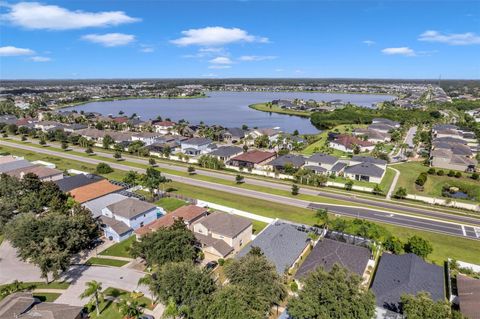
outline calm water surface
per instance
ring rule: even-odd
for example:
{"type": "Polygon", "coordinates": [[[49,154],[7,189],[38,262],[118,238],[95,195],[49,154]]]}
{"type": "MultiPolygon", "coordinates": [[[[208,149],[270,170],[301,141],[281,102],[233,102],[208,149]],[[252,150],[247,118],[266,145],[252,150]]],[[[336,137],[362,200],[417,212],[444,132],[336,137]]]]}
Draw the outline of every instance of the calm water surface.
{"type": "Polygon", "coordinates": [[[116,115],[121,111],[128,115],[135,113],[145,120],[155,118],[160,115],[164,118],[169,118],[175,121],[184,119],[193,124],[197,124],[202,121],[210,125],[215,124],[227,127],[241,127],[244,123],[250,127],[278,127],[285,132],[293,132],[296,128],[302,133],[317,133],[318,131],[310,122],[309,118],[256,111],[247,107],[252,104],[270,101],[277,99],[292,99],[297,98],[324,101],[340,100],[369,108],[376,103],[394,99],[394,97],[385,95],[352,94],[315,93],[293,92],[208,92],[208,98],[190,99],[143,99],[94,102],[67,109],[89,112],[99,112],[105,115],[109,114],[116,115]]]}

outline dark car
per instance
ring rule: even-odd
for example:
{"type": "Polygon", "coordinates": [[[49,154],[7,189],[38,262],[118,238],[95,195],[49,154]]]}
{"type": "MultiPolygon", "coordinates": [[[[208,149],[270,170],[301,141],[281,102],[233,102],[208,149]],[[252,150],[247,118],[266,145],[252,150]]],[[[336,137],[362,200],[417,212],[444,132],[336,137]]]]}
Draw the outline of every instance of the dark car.
{"type": "Polygon", "coordinates": [[[207,263],[204,268],[209,271],[210,271],[216,268],[218,264],[219,263],[215,261],[211,261],[207,263]]]}

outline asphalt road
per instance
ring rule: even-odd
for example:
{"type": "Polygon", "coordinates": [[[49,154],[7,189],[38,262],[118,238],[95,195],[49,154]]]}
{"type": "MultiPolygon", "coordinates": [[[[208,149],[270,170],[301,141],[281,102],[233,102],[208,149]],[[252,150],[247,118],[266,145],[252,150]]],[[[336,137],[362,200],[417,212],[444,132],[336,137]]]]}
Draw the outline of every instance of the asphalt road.
{"type": "MultiPolygon", "coordinates": [[[[330,197],[368,205],[376,205],[378,209],[318,203],[313,203],[308,201],[241,188],[199,180],[191,178],[163,173],[169,178],[179,182],[196,186],[274,202],[297,207],[314,209],[319,208],[328,208],[330,212],[341,215],[366,219],[412,228],[480,240],[480,233],[474,231],[480,229],[480,223],[478,219],[409,207],[396,204],[357,198],[345,197],[346,195],[327,193],[330,197]],[[447,222],[434,219],[448,217],[453,222],[447,222]],[[405,212],[405,214],[388,211],[388,208],[405,212]],[[413,212],[421,216],[406,215],[409,212],[413,212]],[[474,224],[475,228],[462,224],[474,224]]],[[[5,145],[31,151],[93,164],[97,164],[102,161],[98,159],[74,155],[67,152],[58,152],[46,149],[2,141],[1,143],[5,145]]],[[[290,190],[290,186],[282,184],[247,178],[247,183],[280,189],[286,189],[290,190]]],[[[140,173],[145,173],[144,169],[133,167],[119,163],[108,163],[111,167],[121,170],[134,170],[140,173]]],[[[324,192],[320,192],[309,189],[302,189],[303,193],[308,194],[325,196],[324,192]]],[[[198,173],[216,177],[219,173],[201,170],[197,170],[198,173]]],[[[161,163],[165,166],[178,168],[180,167],[161,163]]],[[[224,179],[225,174],[220,174],[224,179]]],[[[182,171],[186,170],[183,166],[182,171]]]]}

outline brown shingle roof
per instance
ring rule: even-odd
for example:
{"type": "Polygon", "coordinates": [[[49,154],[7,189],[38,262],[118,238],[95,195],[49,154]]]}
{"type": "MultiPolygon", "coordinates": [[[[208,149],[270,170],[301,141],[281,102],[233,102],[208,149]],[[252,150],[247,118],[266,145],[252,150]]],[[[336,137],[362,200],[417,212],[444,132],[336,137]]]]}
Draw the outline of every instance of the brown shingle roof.
{"type": "Polygon", "coordinates": [[[107,180],[102,180],[95,183],[93,183],[74,189],[69,192],[71,195],[77,202],[82,203],[120,190],[123,188],[121,186],[113,185],[107,180]]]}
{"type": "Polygon", "coordinates": [[[465,316],[470,319],[480,319],[480,280],[467,277],[462,275],[457,275],[457,284],[459,303],[461,313],[465,316]]]}
{"type": "Polygon", "coordinates": [[[339,135],[333,142],[338,144],[343,145],[348,148],[353,148],[354,145],[358,145],[362,147],[366,147],[373,146],[374,144],[370,142],[359,139],[357,137],[349,135],[339,135]]]}
{"type": "Polygon", "coordinates": [[[255,164],[263,162],[271,158],[275,157],[275,153],[267,152],[257,150],[253,150],[248,152],[246,152],[231,159],[234,160],[246,162],[250,162],[255,164]]]}
{"type": "Polygon", "coordinates": [[[202,219],[198,222],[204,226],[210,231],[217,234],[224,235],[222,236],[233,238],[237,236],[252,224],[250,220],[242,217],[230,214],[218,212],[215,212],[202,219]]]}
{"type": "Polygon", "coordinates": [[[40,165],[35,165],[37,166],[33,166],[22,168],[16,169],[8,172],[7,174],[13,177],[15,177],[21,179],[24,175],[28,173],[32,173],[39,177],[41,179],[51,177],[57,175],[62,174],[62,171],[55,169],[54,169],[40,165]]]}
{"type": "Polygon", "coordinates": [[[207,208],[200,207],[193,205],[189,205],[181,207],[170,213],[142,227],[135,230],[135,233],[141,236],[146,234],[157,230],[163,227],[168,227],[173,225],[174,221],[181,218],[187,223],[190,224],[208,212],[207,208]]]}
{"type": "Polygon", "coordinates": [[[138,215],[146,212],[152,209],[156,208],[156,206],[146,202],[137,199],[131,198],[127,198],[123,200],[109,205],[107,207],[113,214],[130,219],[138,215]]]}

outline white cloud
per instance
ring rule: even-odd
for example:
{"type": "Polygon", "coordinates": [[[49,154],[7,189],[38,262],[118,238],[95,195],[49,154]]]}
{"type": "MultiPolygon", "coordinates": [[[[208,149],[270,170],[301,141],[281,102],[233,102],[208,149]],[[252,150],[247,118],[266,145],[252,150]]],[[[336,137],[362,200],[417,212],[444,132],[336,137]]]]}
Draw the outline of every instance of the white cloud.
{"type": "Polygon", "coordinates": [[[230,58],[226,57],[216,57],[216,58],[209,60],[209,62],[215,64],[219,64],[223,65],[232,64],[233,62],[230,58]]]}
{"type": "Polygon", "coordinates": [[[228,69],[232,67],[229,65],[213,64],[215,65],[211,65],[207,68],[212,69],[228,69]]]}
{"type": "Polygon", "coordinates": [[[181,32],[183,37],[170,41],[174,44],[181,46],[197,45],[200,46],[220,46],[237,42],[257,42],[266,43],[268,42],[268,38],[250,35],[247,31],[237,28],[226,28],[217,26],[215,27],[208,27],[197,29],[190,29],[181,32]]]}
{"type": "Polygon", "coordinates": [[[463,33],[457,34],[445,34],[438,31],[430,30],[421,34],[418,39],[419,41],[434,42],[443,43],[451,45],[467,45],[480,44],[480,36],[472,32],[463,33]]]}
{"type": "Polygon", "coordinates": [[[13,47],[15,46],[3,46],[5,47],[0,47],[0,56],[16,56],[27,55],[31,55],[35,53],[35,51],[31,50],[32,49],[13,47]]]}
{"type": "Polygon", "coordinates": [[[275,56],[255,56],[251,55],[253,56],[242,56],[238,59],[241,61],[249,61],[247,62],[253,61],[257,61],[272,60],[278,58],[275,56]]]}
{"type": "Polygon", "coordinates": [[[106,47],[111,47],[127,45],[135,40],[135,36],[133,35],[118,33],[109,33],[105,34],[91,34],[82,36],[82,39],[88,41],[95,43],[100,44],[106,47]]]}
{"type": "Polygon", "coordinates": [[[411,56],[415,56],[415,51],[412,49],[408,47],[395,47],[393,48],[386,48],[381,51],[383,53],[387,55],[396,55],[411,56]]]}
{"type": "Polygon", "coordinates": [[[364,40],[363,43],[369,46],[371,46],[375,44],[376,44],[376,42],[371,40],[364,40]]]}
{"type": "Polygon", "coordinates": [[[278,68],[273,71],[278,72],[282,72],[285,70],[281,68],[278,68]]]}
{"type": "Polygon", "coordinates": [[[141,52],[146,53],[153,53],[155,51],[154,48],[150,47],[144,47],[140,49],[141,52]]]}
{"type": "Polygon", "coordinates": [[[30,57],[29,60],[35,62],[50,62],[51,60],[52,59],[48,57],[38,56],[32,56],[34,57],[30,57]]]}
{"type": "Polygon", "coordinates": [[[20,2],[12,5],[6,5],[10,9],[8,13],[2,15],[2,19],[19,26],[30,29],[39,29],[60,30],[77,29],[89,27],[100,27],[113,26],[140,21],[140,19],[130,17],[122,11],[90,12],[86,12],[79,10],[73,11],[54,5],[45,5],[38,2],[20,2]]]}

